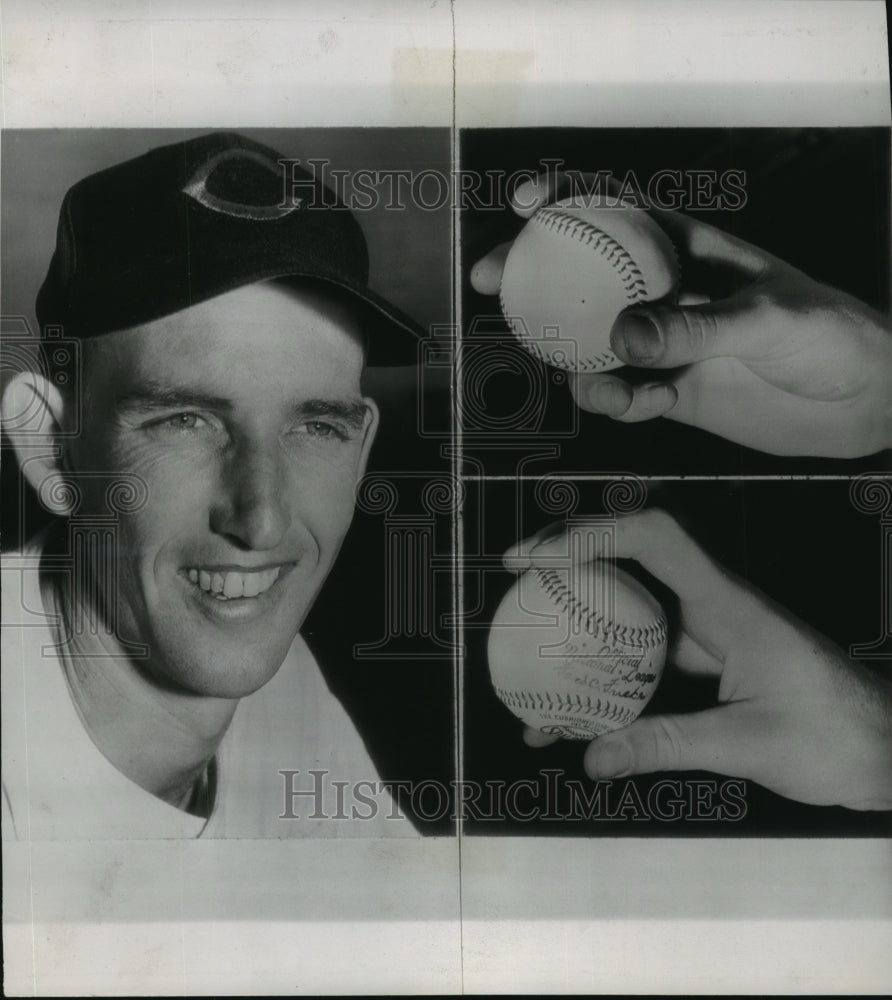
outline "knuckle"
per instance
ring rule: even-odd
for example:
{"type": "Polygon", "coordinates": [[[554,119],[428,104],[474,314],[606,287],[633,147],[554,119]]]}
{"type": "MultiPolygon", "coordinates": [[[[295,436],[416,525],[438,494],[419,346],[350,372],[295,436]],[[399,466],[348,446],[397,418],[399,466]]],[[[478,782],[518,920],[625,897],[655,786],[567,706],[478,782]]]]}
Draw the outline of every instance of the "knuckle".
{"type": "Polygon", "coordinates": [[[656,770],[679,770],[682,759],[685,742],[678,724],[675,719],[664,717],[656,717],[652,720],[651,739],[651,748],[656,770]]]}
{"type": "Polygon", "coordinates": [[[711,343],[715,342],[717,331],[717,323],[716,318],[712,312],[706,312],[698,310],[686,310],[682,312],[685,337],[692,354],[697,357],[701,356],[706,353],[711,343]]]}

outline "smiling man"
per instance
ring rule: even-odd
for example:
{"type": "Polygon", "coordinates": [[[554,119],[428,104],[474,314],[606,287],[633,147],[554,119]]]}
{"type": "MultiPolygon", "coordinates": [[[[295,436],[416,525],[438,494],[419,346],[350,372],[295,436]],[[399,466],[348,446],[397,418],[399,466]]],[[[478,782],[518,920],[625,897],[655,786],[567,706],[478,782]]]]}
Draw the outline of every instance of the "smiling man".
{"type": "Polygon", "coordinates": [[[55,253],[37,302],[45,362],[12,378],[3,395],[3,418],[25,478],[57,517],[49,530],[4,560],[4,834],[18,839],[381,835],[412,832],[387,796],[344,819],[312,820],[313,799],[301,810],[285,800],[281,768],[325,768],[352,781],[375,781],[377,773],[351,721],[331,693],[298,631],[333,563],[353,515],[354,494],[377,429],[378,409],[359,389],[364,363],[413,363],[419,329],[367,287],[368,258],[357,221],[320,188],[272,151],[235,134],[216,134],[160,148],[82,180],[69,191],[62,207],[55,253]],[[58,371],[52,337],[59,332],[80,342],[78,371],[58,371]]]}

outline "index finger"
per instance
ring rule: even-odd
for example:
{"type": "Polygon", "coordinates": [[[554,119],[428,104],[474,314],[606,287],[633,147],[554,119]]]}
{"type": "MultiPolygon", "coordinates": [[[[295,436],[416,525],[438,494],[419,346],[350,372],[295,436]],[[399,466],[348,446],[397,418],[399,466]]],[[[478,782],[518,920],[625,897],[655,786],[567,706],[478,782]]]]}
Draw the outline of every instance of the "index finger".
{"type": "Polygon", "coordinates": [[[706,600],[718,605],[741,598],[741,589],[733,577],[709,556],[681,527],[673,517],[657,507],[617,517],[615,521],[572,524],[560,536],[544,540],[530,550],[528,557],[530,566],[547,567],[559,560],[565,565],[569,551],[580,551],[579,558],[604,558],[606,536],[612,535],[614,557],[635,559],[646,570],[666,584],[683,600],[699,601],[706,600]],[[574,532],[581,533],[589,552],[569,544],[568,535],[574,532]]]}
{"type": "MultiPolygon", "coordinates": [[[[519,183],[511,194],[510,199],[513,210],[522,217],[529,217],[539,208],[561,198],[577,195],[590,201],[590,207],[601,207],[600,199],[606,195],[616,199],[624,190],[617,180],[605,172],[599,174],[575,172],[571,175],[564,172],[554,172],[550,171],[519,183]]],[[[645,197],[641,193],[629,203],[644,207],[645,197]]]]}
{"type": "Polygon", "coordinates": [[[530,555],[533,550],[547,540],[565,536],[566,521],[558,520],[550,523],[532,535],[519,541],[505,552],[503,556],[503,562],[507,570],[517,573],[521,573],[530,567],[530,555]]]}

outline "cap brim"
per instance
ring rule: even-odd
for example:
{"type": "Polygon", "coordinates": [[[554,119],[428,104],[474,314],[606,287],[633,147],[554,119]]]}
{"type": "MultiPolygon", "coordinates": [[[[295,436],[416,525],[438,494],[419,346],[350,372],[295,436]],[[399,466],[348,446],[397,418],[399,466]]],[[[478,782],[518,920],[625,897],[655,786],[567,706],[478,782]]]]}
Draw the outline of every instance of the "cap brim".
{"type": "Polygon", "coordinates": [[[364,314],[361,319],[366,342],[366,364],[372,366],[400,366],[417,364],[420,356],[420,344],[425,338],[425,331],[421,326],[383,297],[365,286],[317,269],[291,270],[287,273],[271,275],[268,279],[287,283],[289,278],[298,282],[317,281],[347,293],[354,304],[358,305],[364,314]]]}

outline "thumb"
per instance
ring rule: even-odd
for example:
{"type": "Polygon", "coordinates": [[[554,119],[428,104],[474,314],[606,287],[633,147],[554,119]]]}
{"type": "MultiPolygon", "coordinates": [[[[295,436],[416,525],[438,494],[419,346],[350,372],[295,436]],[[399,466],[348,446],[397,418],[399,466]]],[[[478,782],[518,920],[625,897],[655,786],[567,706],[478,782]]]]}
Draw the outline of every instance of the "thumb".
{"type": "Polygon", "coordinates": [[[704,770],[747,778],[747,759],[751,753],[752,732],[748,738],[734,706],[722,706],[701,712],[678,715],[656,715],[640,718],[626,728],[592,740],[585,753],[584,765],[587,775],[594,780],[663,771],[704,770]]]}
{"type": "Polygon", "coordinates": [[[735,357],[745,361],[759,355],[759,340],[767,325],[756,316],[755,305],[740,296],[715,302],[681,307],[662,304],[649,307],[636,306],[623,312],[614,323],[610,336],[611,347],[623,363],[644,367],[671,368],[715,357],[735,357]]]}

